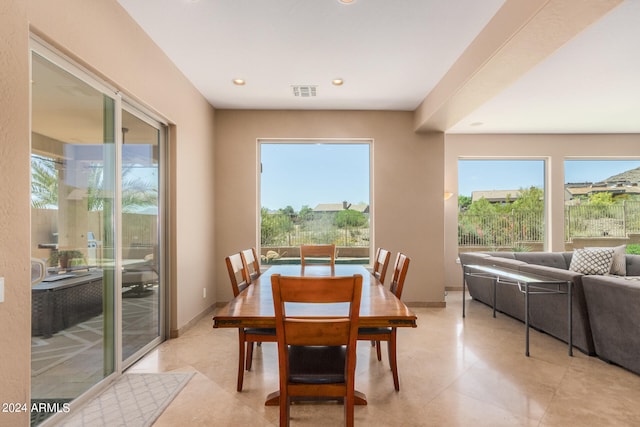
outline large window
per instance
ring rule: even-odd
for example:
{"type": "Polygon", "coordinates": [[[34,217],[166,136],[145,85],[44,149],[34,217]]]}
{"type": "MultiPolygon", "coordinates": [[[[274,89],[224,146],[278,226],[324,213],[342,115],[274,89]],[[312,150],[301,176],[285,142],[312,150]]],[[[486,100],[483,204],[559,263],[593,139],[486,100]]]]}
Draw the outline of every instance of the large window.
{"type": "Polygon", "coordinates": [[[565,160],[565,250],[572,250],[578,248],[597,246],[614,246],[626,244],[629,251],[640,253],[640,160],[565,160]]]}
{"type": "Polygon", "coordinates": [[[545,242],[544,210],[545,203],[544,190],[545,160],[511,160],[461,159],[458,163],[458,245],[460,251],[486,250],[539,251],[544,250],[545,242]]]}
{"type": "Polygon", "coordinates": [[[368,263],[370,254],[370,141],[260,141],[261,176],[260,185],[261,208],[260,223],[260,251],[263,264],[276,263],[299,263],[299,245],[304,244],[334,243],[337,247],[337,262],[368,263]]]}

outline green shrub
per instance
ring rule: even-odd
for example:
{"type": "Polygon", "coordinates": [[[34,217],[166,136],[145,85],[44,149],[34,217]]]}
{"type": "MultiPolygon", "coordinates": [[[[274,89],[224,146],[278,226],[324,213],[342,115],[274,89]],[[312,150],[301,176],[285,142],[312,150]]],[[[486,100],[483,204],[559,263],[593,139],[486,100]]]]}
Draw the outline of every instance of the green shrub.
{"type": "Polygon", "coordinates": [[[640,244],[628,244],[626,248],[626,253],[640,255],[640,244]]]}

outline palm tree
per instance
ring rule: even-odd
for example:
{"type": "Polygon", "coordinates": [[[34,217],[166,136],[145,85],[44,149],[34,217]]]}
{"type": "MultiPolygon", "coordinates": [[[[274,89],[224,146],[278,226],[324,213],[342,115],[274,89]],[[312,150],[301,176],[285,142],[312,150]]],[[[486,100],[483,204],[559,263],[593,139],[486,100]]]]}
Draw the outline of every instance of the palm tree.
{"type": "MultiPolygon", "coordinates": [[[[59,176],[55,166],[55,160],[32,155],[31,162],[32,176],[31,193],[32,207],[42,209],[58,207],[59,176]]],[[[158,201],[158,189],[156,183],[146,181],[139,177],[131,176],[134,169],[130,167],[125,167],[122,172],[122,212],[130,212],[142,207],[156,206],[158,201]]],[[[87,188],[87,211],[99,211],[105,209],[104,184],[104,167],[97,165],[91,165],[87,188]]]]}
{"type": "Polygon", "coordinates": [[[31,160],[31,201],[34,208],[44,209],[58,206],[58,174],[55,167],[55,160],[32,155],[31,160]]]}
{"type": "MultiPolygon", "coordinates": [[[[158,200],[158,190],[156,184],[138,177],[132,177],[131,174],[134,169],[133,167],[125,167],[122,172],[122,212],[130,212],[134,211],[138,208],[152,206],[157,206],[158,200]]],[[[100,165],[93,165],[89,176],[88,195],[88,211],[99,211],[104,209],[106,199],[102,194],[105,187],[104,182],[104,168],[100,165]]]]}

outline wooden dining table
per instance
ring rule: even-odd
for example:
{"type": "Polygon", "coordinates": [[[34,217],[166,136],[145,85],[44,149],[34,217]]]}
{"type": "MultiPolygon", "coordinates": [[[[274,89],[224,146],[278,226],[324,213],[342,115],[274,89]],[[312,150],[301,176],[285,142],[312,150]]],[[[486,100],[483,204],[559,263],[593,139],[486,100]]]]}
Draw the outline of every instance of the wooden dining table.
{"type": "MultiPolygon", "coordinates": [[[[333,266],[274,265],[261,274],[251,285],[223,307],[218,310],[213,319],[213,328],[275,328],[276,326],[271,285],[271,275],[278,274],[285,276],[308,277],[351,276],[359,273],[363,278],[359,323],[359,327],[367,328],[382,327],[417,327],[417,317],[408,307],[386,288],[362,265],[338,264],[333,266]]],[[[337,304],[324,308],[321,315],[343,314],[344,307],[337,304]]],[[[279,393],[274,391],[267,398],[266,405],[278,405],[279,393]]],[[[356,404],[366,404],[366,397],[357,391],[356,404]]],[[[288,310],[290,315],[310,315],[304,312],[296,313],[295,306],[288,310]]]]}

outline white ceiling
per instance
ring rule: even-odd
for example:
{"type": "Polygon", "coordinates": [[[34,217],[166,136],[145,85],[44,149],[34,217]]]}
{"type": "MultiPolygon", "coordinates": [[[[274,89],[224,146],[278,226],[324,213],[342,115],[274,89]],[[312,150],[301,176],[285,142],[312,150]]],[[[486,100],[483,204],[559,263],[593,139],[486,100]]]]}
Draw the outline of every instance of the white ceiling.
{"type": "MultiPolygon", "coordinates": [[[[268,109],[415,110],[501,6],[505,0],[357,0],[348,5],[332,0],[117,0],[215,108],[224,109],[268,109]],[[317,85],[317,96],[313,98],[293,97],[292,85],[317,85]],[[231,83],[234,78],[246,79],[246,86],[236,86],[231,83]],[[332,86],[331,79],[344,78],[344,86],[332,86]]],[[[640,132],[640,0],[628,0],[573,39],[501,93],[478,108],[447,131],[456,133],[525,132],[640,132]]]]}
{"type": "Polygon", "coordinates": [[[448,131],[452,132],[475,133],[640,133],[640,0],[627,0],[589,28],[581,33],[493,99],[483,105],[448,131]]]}

